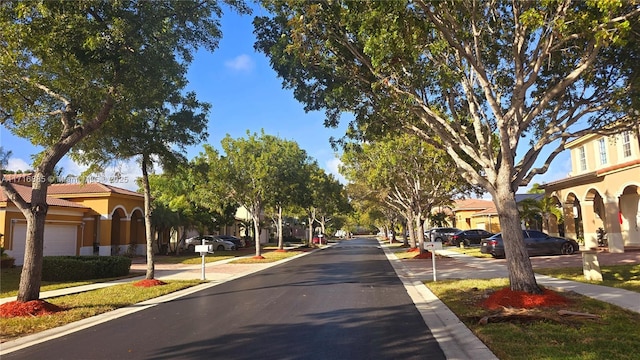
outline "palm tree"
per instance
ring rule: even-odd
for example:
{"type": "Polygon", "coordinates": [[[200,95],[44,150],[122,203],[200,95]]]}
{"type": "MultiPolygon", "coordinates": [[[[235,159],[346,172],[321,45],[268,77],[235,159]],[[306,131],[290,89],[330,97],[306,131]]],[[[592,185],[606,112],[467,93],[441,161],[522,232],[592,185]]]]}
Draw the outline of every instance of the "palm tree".
{"type": "Polygon", "coordinates": [[[544,227],[548,230],[551,216],[554,215],[557,219],[558,224],[563,223],[563,212],[558,208],[554,199],[545,196],[539,200],[536,200],[532,198],[523,199],[519,204],[521,209],[520,212],[521,219],[524,221],[527,228],[540,229],[544,223],[544,227]]]}

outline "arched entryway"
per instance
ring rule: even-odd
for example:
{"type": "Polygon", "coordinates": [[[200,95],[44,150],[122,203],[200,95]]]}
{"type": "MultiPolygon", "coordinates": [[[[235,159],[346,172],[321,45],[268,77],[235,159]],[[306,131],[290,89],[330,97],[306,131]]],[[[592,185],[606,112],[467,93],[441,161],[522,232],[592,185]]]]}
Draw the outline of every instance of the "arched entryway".
{"type": "Polygon", "coordinates": [[[567,196],[564,202],[563,208],[565,231],[565,236],[571,238],[579,240],[584,240],[584,232],[582,220],[582,209],[580,201],[574,192],[570,192],[567,196]]]}
{"type": "Polygon", "coordinates": [[[126,238],[125,224],[124,223],[126,220],[126,214],[122,208],[115,208],[111,216],[111,255],[118,255],[120,252],[120,245],[122,245],[126,238]]]}
{"type": "Polygon", "coordinates": [[[555,236],[565,236],[564,215],[562,208],[562,201],[555,195],[553,196],[543,198],[543,205],[542,222],[543,230],[549,234],[555,236]]]}
{"type": "Polygon", "coordinates": [[[131,213],[130,228],[129,245],[127,251],[130,255],[135,255],[141,252],[144,253],[144,245],[146,241],[145,236],[145,230],[143,213],[140,209],[136,209],[131,213]]]}
{"type": "Polygon", "coordinates": [[[620,210],[618,219],[614,220],[619,222],[622,234],[623,242],[626,245],[640,245],[640,187],[635,185],[629,185],[624,188],[620,197],[619,198],[619,208],[620,210]]]}
{"type": "Polygon", "coordinates": [[[608,221],[607,211],[603,197],[597,189],[592,188],[587,191],[582,209],[582,215],[583,221],[585,246],[588,248],[594,248],[599,246],[598,239],[598,232],[607,230],[608,221]]]}

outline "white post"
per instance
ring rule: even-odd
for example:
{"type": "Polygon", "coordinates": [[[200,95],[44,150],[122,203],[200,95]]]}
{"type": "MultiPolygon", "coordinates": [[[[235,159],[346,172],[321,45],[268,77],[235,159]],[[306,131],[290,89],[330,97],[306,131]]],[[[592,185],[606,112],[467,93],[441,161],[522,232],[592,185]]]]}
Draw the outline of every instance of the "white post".
{"type": "Polygon", "coordinates": [[[433,242],[424,242],[424,246],[425,250],[427,250],[431,252],[432,256],[432,261],[433,281],[435,282],[437,281],[436,270],[436,259],[435,261],[436,253],[436,249],[442,249],[442,243],[440,242],[435,242],[431,241],[433,242]]]}
{"type": "Polygon", "coordinates": [[[201,276],[201,280],[206,280],[205,269],[205,259],[206,253],[203,252],[202,255],[202,263],[201,276]]]}
{"type": "Polygon", "coordinates": [[[431,252],[432,254],[432,259],[433,277],[433,281],[436,282],[436,256],[435,249],[432,248],[431,252]]]}

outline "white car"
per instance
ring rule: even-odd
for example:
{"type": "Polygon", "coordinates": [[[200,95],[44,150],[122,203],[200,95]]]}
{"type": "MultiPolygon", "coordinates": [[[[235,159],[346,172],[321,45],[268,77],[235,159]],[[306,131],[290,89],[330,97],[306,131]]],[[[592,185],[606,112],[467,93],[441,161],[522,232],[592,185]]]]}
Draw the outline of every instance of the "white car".
{"type": "Polygon", "coordinates": [[[229,241],[224,240],[214,235],[202,235],[189,238],[185,240],[185,247],[191,252],[195,251],[195,245],[213,245],[213,251],[219,251],[227,250],[229,251],[236,250],[236,245],[229,241]]]}

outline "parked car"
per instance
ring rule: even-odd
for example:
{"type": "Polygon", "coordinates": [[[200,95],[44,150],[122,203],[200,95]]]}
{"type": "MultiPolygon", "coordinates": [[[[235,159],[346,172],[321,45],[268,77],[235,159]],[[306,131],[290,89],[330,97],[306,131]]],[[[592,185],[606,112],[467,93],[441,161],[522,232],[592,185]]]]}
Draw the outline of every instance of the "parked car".
{"type": "Polygon", "coordinates": [[[230,235],[218,235],[218,237],[226,241],[230,241],[236,245],[236,249],[242,248],[246,246],[246,241],[243,239],[230,235]]]}
{"type": "Polygon", "coordinates": [[[324,234],[318,234],[313,237],[312,242],[314,244],[327,244],[327,240],[324,234]]]}
{"type": "MultiPolygon", "coordinates": [[[[524,242],[529,256],[542,255],[557,255],[555,254],[569,255],[573,254],[579,250],[579,245],[575,240],[567,238],[552,236],[537,230],[523,230],[524,242]]],[[[502,233],[499,233],[481,241],[481,253],[490,254],[497,258],[505,258],[505,253],[502,233]]]]}
{"type": "Polygon", "coordinates": [[[443,242],[443,243],[448,241],[450,236],[461,230],[454,227],[438,227],[430,230],[427,238],[431,241],[443,242]]]}
{"type": "Polygon", "coordinates": [[[203,238],[205,245],[213,245],[214,251],[221,251],[226,250],[230,251],[232,250],[236,250],[236,245],[232,242],[224,240],[218,236],[212,235],[203,235],[189,238],[185,240],[185,245],[188,250],[192,252],[195,251],[195,245],[203,245],[203,238]]]}
{"type": "Polygon", "coordinates": [[[494,234],[485,230],[481,229],[473,229],[469,230],[462,230],[457,232],[450,236],[448,243],[454,246],[458,246],[462,243],[466,246],[473,244],[480,244],[481,240],[493,236],[494,234]]]}

